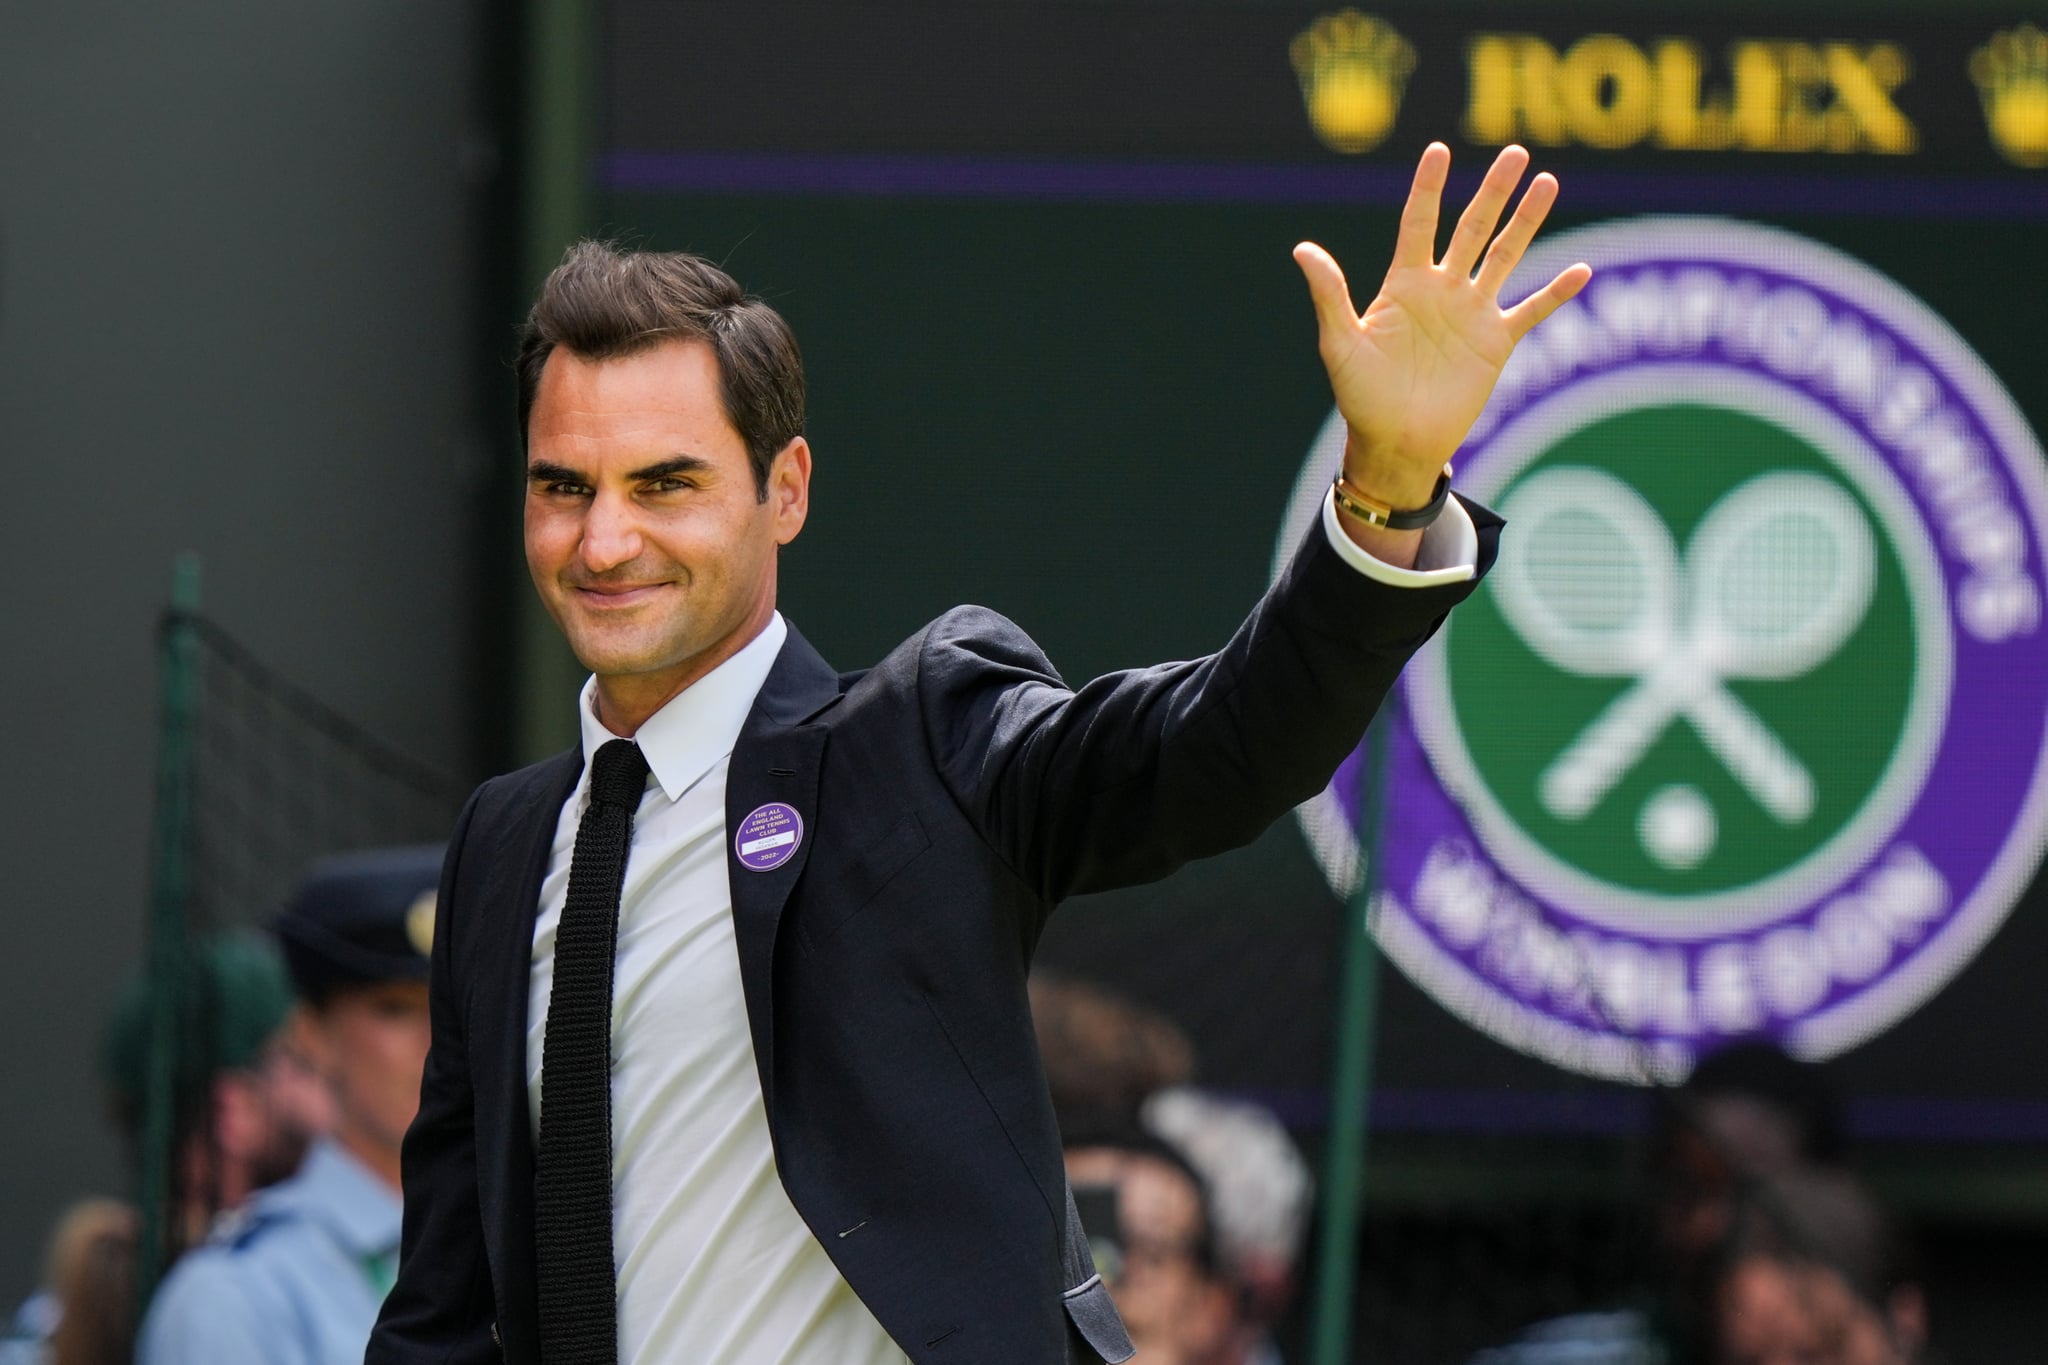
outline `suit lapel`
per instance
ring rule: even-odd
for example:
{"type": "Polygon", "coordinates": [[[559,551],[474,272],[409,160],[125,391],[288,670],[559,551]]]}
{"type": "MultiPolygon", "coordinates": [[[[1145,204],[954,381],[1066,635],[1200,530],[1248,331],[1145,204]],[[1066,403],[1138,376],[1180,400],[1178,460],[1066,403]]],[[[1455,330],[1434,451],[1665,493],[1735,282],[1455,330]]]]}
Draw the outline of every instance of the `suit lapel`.
{"type": "Polygon", "coordinates": [[[742,981],[765,1103],[773,1116],[773,961],[780,916],[816,841],[820,815],[817,804],[827,727],[806,723],[840,696],[837,675],[792,626],[735,746],[728,768],[726,796],[726,855],[742,981]],[[737,845],[752,814],[777,805],[791,808],[802,821],[802,833],[785,862],[760,870],[741,859],[737,845]]]}
{"type": "Polygon", "coordinates": [[[490,862],[491,883],[481,905],[491,924],[479,937],[478,988],[485,998],[473,1017],[507,1022],[476,1063],[491,1070],[476,1088],[496,1098],[504,1119],[494,1134],[479,1126],[479,1188],[485,1229],[504,1237],[491,1256],[501,1310],[520,1319],[500,1323],[508,1359],[538,1359],[526,1348],[537,1339],[533,1188],[533,1151],[527,1097],[526,1052],[533,930],[540,891],[561,809],[582,775],[583,758],[579,747],[542,763],[501,824],[490,862]]]}

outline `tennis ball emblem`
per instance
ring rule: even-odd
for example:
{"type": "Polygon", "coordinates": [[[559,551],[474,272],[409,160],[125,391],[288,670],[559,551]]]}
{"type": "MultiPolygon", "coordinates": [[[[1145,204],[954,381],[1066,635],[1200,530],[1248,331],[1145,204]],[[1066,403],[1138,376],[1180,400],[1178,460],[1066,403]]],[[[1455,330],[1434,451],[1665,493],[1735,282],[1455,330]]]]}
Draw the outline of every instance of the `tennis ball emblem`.
{"type": "Polygon", "coordinates": [[[1349,8],[1322,16],[1293,40],[1289,50],[1312,127],[1325,145],[1345,154],[1363,153],[1378,145],[1392,128],[1415,57],[1413,46],[1382,20],[1349,8]]]}
{"type": "MultiPolygon", "coordinates": [[[[1919,1005],[1987,941],[2038,864],[2048,832],[2048,643],[2041,628],[2045,480],[2038,443],[1995,378],[1944,323],[1894,282],[1820,244],[1770,229],[1713,219],[1643,219],[1561,235],[1530,257],[1524,280],[1588,259],[1595,283],[1523,344],[1458,457],[1461,489],[1506,516],[1496,565],[1404,675],[1371,919],[1386,952],[1451,1010],[1512,1045],[1586,1073],[1637,1081],[1681,1076],[1699,1052],[1733,1036],[1768,1035],[1806,1056],[1827,1056],[1881,1031],[1919,1005]]],[[[1361,874],[1357,756],[1301,818],[1335,889],[1355,888],[1361,874]]],[[[1344,439],[1336,420],[1307,464],[1289,521],[1305,529],[1344,439]]]]}
{"type": "Polygon", "coordinates": [[[1988,130],[1995,145],[2006,159],[2024,167],[2048,166],[2048,35],[2029,23],[1998,33],[1972,55],[1969,71],[1982,99],[1988,130]]]}

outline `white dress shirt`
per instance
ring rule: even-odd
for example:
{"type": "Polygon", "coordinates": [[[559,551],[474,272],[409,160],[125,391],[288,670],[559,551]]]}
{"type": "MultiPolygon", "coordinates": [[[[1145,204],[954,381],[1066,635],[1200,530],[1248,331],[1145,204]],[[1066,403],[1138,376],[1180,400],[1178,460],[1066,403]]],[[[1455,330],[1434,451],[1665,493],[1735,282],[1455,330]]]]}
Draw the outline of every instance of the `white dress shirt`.
{"type": "MultiPolygon", "coordinates": [[[[611,1027],[614,1227],[621,1365],[907,1365],[907,1359],[845,1282],[786,1197],[774,1163],[740,977],[727,869],[726,782],[731,749],[788,633],[779,612],[756,638],[649,718],[634,737],[648,760],[652,779],[636,812],[619,910],[611,1027]]],[[[557,928],[565,900],[576,831],[588,802],[588,757],[613,736],[597,718],[594,677],[579,695],[579,723],[586,769],[558,818],[532,942],[527,1047],[529,1118],[537,1134],[543,1096],[542,1066],[557,928]]],[[[1395,569],[1363,552],[1345,536],[1326,497],[1323,528],[1340,555],[1361,572],[1389,584],[1419,586],[1471,578],[1476,560],[1476,533],[1455,501],[1426,533],[1415,569],[1395,569]]]]}

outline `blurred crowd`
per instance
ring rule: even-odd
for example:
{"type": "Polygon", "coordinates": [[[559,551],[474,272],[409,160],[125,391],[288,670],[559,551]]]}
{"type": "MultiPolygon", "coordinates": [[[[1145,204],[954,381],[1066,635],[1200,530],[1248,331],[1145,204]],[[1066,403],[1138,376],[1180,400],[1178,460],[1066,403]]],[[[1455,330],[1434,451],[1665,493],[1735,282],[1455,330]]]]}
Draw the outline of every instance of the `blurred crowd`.
{"type": "Polygon", "coordinates": [[[1031,984],[1034,1022],[1065,1147],[1068,1173],[1097,1262],[1146,1365],[1278,1365],[1274,1332],[1292,1304],[1313,1204],[1313,1180],[1288,1131],[1269,1112],[1194,1087],[1195,1054],[1185,1038],[1167,1018],[1085,984],[1039,976],[1031,984]]]}
{"type": "MultiPolygon", "coordinates": [[[[1924,1365],[1929,1315],[1919,1272],[1902,1236],[1851,1174],[1840,1106],[1820,1070],[1760,1042],[1746,1042],[1707,1057],[1682,1086],[1657,1096],[1642,1217],[1648,1247],[1627,1300],[1529,1326],[1518,1338],[1478,1353],[1468,1365],[1924,1365]]],[[[1098,1256],[1146,1365],[1269,1365],[1280,1360],[1275,1335],[1293,1303],[1314,1199],[1310,1171],[1284,1127],[1261,1109],[1195,1089],[1193,1051],[1167,1019],[1081,984],[1039,980],[1032,995],[1040,1042],[1067,1146],[1068,1169],[1098,1256]]]]}
{"type": "MultiPolygon", "coordinates": [[[[317,863],[269,932],[214,935],[191,955],[210,1068],[179,1078],[171,1202],[163,1220],[144,1220],[133,1203],[96,1197],[68,1209],[49,1238],[45,1275],[0,1342],[0,1365],[354,1365],[396,1271],[401,1217],[399,1144],[415,1112],[429,1036],[426,980],[439,849],[413,848],[354,854],[317,863]],[[138,1303],[140,1247],[150,1229],[173,1260],[148,1304],[138,1303]]],[[[1849,1172],[1841,1113],[1817,1069],[1751,1042],[1706,1058],[1682,1087],[1658,1095],[1643,1213],[1649,1247],[1633,1297],[1540,1323],[1470,1359],[1469,1365],[1922,1365],[1929,1311],[1908,1247],[1849,1172]]],[[[1143,1365],[1279,1365],[1316,1202],[1310,1168],[1285,1126],[1260,1106],[1198,1087],[1195,1051],[1169,1018],[1085,982],[1039,976],[1031,1003],[1076,1199],[1098,1268],[1126,1319],[1143,1365]]],[[[140,979],[121,998],[104,1040],[110,1111],[139,1167],[151,1047],[150,995],[140,979]]]]}
{"type": "Polygon", "coordinates": [[[1918,1269],[1903,1237],[1849,1171],[1841,1107],[1817,1067],[1791,1059],[1766,1043],[1740,1043],[1704,1059],[1681,1086],[1658,1097],[1645,1211],[1649,1244],[1637,1303],[1537,1324],[1511,1344],[1481,1353],[1471,1365],[1917,1365],[1927,1361],[1928,1310],[1918,1269]]]}

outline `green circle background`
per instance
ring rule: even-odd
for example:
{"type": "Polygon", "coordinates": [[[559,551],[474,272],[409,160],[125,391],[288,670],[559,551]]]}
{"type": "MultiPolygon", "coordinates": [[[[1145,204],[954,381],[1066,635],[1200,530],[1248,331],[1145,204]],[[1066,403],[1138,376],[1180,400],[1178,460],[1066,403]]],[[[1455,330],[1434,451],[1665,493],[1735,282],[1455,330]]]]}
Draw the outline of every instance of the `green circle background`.
{"type": "Polygon", "coordinates": [[[1505,622],[1491,590],[1462,605],[1446,638],[1445,669],[1456,722],[1480,778],[1510,819],[1554,857],[1593,878],[1638,893],[1682,897],[1736,890],[1777,874],[1803,859],[1844,827],[1875,789],[1906,728],[1914,676],[1913,618],[1903,565],[1873,507],[1828,459],[1797,436],[1749,414],[1708,405],[1668,404],[1603,417],[1566,436],[1532,461],[1495,497],[1506,506],[1517,484],[1538,472],[1570,465],[1601,470],[1635,487],[1662,516],[1681,558],[1697,523],[1720,497],[1752,476],[1793,469],[1825,477],[1856,500],[1870,522],[1876,549],[1876,582],[1864,621],[1835,655],[1804,676],[1782,681],[1723,680],[1730,692],[1753,710],[1813,773],[1816,805],[1808,820],[1788,828],[1764,811],[1709,750],[1687,720],[1678,717],[1584,819],[1564,822],[1543,809],[1537,777],[1633,679],[1579,677],[1561,672],[1534,654],[1505,622]],[[1704,794],[1719,820],[1719,837],[1711,853],[1689,871],[1670,870],[1648,858],[1635,832],[1639,811],[1657,788],[1687,782],[1704,794]]]}

